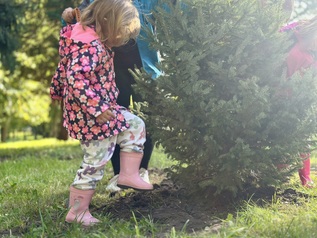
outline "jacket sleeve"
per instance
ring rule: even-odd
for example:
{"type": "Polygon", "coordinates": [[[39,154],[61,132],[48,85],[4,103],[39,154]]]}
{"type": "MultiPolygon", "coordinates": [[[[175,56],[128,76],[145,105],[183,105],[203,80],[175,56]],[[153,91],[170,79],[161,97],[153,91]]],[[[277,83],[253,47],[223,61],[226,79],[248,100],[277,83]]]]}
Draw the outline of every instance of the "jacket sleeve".
{"type": "Polygon", "coordinates": [[[64,92],[64,82],[66,78],[66,77],[67,58],[64,51],[63,50],[64,46],[64,42],[62,38],[62,35],[68,30],[70,26],[67,26],[62,28],[60,32],[59,49],[60,60],[58,64],[57,68],[52,78],[50,88],[50,95],[52,99],[57,100],[62,100],[64,92]]]}
{"type": "MultiPolygon", "coordinates": [[[[111,105],[106,100],[101,93],[101,91],[106,89],[100,89],[101,85],[96,82],[98,79],[98,72],[96,72],[96,67],[101,66],[97,63],[101,60],[96,58],[97,53],[93,55],[89,53],[88,54],[89,50],[84,53],[79,53],[79,57],[73,60],[79,60],[84,63],[78,65],[75,61],[69,69],[67,80],[67,82],[71,96],[78,104],[82,109],[93,117],[97,117],[105,111],[109,109],[111,105]],[[92,84],[93,80],[95,83],[92,84]]],[[[106,73],[99,77],[104,77],[103,80],[108,80],[108,74],[106,73]]]]}
{"type": "Polygon", "coordinates": [[[65,65],[66,57],[59,62],[56,70],[52,78],[51,82],[50,91],[50,95],[52,99],[57,100],[62,100],[64,92],[64,82],[66,79],[65,65]]]}

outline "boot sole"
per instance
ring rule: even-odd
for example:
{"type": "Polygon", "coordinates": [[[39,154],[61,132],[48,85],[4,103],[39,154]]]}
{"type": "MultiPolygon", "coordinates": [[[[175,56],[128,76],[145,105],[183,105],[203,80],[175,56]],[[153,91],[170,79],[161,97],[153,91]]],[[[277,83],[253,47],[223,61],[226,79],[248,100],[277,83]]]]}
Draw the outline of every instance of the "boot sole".
{"type": "Polygon", "coordinates": [[[118,187],[122,189],[133,189],[137,191],[153,191],[154,189],[155,188],[149,189],[143,189],[132,187],[130,186],[117,184],[118,187]]]}

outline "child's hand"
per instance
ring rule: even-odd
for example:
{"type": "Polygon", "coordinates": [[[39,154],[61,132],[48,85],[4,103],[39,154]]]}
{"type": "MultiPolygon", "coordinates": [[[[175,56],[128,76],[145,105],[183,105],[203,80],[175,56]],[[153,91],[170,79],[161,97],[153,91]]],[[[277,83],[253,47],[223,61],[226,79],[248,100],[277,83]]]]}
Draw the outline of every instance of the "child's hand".
{"type": "Polygon", "coordinates": [[[106,122],[111,120],[115,118],[115,116],[112,112],[112,111],[108,109],[108,110],[105,111],[96,118],[97,122],[101,124],[106,123],[106,122]]]}
{"type": "Polygon", "coordinates": [[[62,15],[62,17],[65,21],[66,23],[71,24],[73,21],[74,17],[73,12],[73,8],[69,7],[70,8],[66,8],[63,12],[62,15]]]}

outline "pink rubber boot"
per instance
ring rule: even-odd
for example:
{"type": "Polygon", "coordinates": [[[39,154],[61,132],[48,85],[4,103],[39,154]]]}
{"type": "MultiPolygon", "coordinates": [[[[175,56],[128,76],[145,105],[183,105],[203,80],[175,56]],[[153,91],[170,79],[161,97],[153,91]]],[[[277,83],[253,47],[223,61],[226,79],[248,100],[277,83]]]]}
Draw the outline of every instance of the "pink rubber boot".
{"type": "MultiPolygon", "coordinates": [[[[311,178],[310,177],[310,158],[308,157],[307,159],[303,161],[303,168],[298,170],[300,179],[303,186],[308,187],[312,187],[311,183],[312,184],[313,183],[311,178]]],[[[303,154],[302,157],[304,156],[303,154]]]]}
{"type": "Polygon", "coordinates": [[[65,221],[69,223],[76,222],[76,223],[80,223],[84,226],[91,226],[99,222],[101,222],[100,221],[92,216],[89,211],[89,205],[90,203],[95,190],[81,190],[77,189],[72,186],[71,185],[70,190],[69,205],[70,209],[66,217],[65,221]]]}
{"type": "Polygon", "coordinates": [[[141,191],[148,191],[153,190],[153,185],[144,181],[140,176],[139,172],[139,168],[143,155],[144,154],[133,152],[120,152],[120,171],[118,179],[117,186],[123,189],[127,189],[130,188],[141,191]]]}

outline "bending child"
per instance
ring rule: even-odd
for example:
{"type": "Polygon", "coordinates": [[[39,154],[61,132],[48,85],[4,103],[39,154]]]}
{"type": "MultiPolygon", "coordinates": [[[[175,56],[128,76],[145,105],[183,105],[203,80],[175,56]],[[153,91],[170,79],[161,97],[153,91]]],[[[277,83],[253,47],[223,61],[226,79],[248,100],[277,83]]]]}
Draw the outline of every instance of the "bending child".
{"type": "MultiPolygon", "coordinates": [[[[132,97],[134,102],[142,101],[139,95],[134,92],[132,85],[135,84],[135,79],[128,69],[143,68],[147,73],[151,74],[153,79],[158,77],[161,73],[156,66],[159,61],[158,52],[154,50],[150,49],[148,42],[146,40],[146,34],[143,28],[149,28],[154,32],[154,28],[146,18],[151,17],[151,13],[158,4],[158,0],[132,0],[133,3],[140,13],[141,31],[140,36],[136,42],[133,38],[126,44],[120,47],[114,47],[113,50],[115,52],[114,61],[114,68],[116,76],[116,83],[120,93],[117,99],[117,103],[129,109],[131,100],[129,99],[132,97]]],[[[154,143],[151,138],[151,135],[147,132],[146,137],[146,141],[144,145],[144,153],[140,167],[140,176],[147,182],[149,182],[148,167],[152,152],[154,147],[154,143]]],[[[114,175],[105,189],[113,193],[120,190],[117,184],[118,175],[120,171],[120,147],[116,146],[114,153],[111,159],[114,175]]],[[[62,18],[67,24],[72,24],[76,21],[75,17],[76,15],[75,9],[71,8],[66,8],[62,14],[62,18]]],[[[95,0],[83,0],[78,9],[82,11],[95,0]]]]}
{"type": "Polygon", "coordinates": [[[113,53],[111,48],[125,44],[131,38],[136,38],[140,30],[140,23],[138,11],[130,1],[122,0],[96,0],[82,12],[80,23],[64,27],[61,32],[59,49],[61,60],[53,77],[50,91],[52,99],[63,100],[63,111],[64,124],[71,138],[79,139],[84,155],[83,161],[70,188],[70,194],[69,203],[70,209],[66,217],[66,222],[76,222],[81,223],[85,226],[89,226],[100,221],[90,214],[89,206],[97,184],[103,178],[105,166],[112,156],[116,143],[121,147],[120,158],[121,167],[117,184],[121,189],[130,188],[143,191],[153,190],[153,186],[140,178],[139,168],[143,155],[143,146],[145,142],[145,126],[143,120],[129,112],[126,108],[117,104],[118,90],[116,86],[113,64],[113,53]]]}

